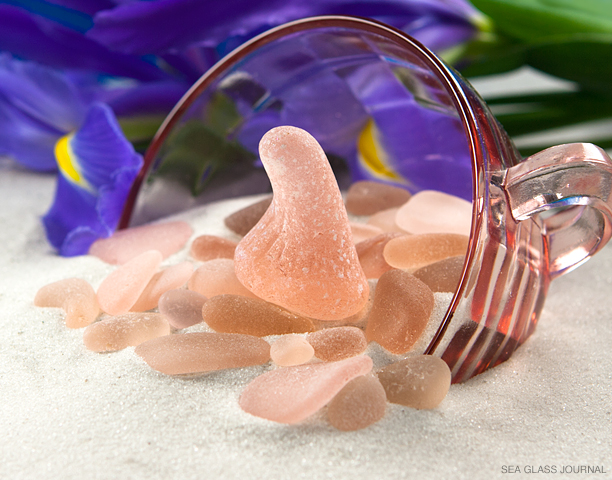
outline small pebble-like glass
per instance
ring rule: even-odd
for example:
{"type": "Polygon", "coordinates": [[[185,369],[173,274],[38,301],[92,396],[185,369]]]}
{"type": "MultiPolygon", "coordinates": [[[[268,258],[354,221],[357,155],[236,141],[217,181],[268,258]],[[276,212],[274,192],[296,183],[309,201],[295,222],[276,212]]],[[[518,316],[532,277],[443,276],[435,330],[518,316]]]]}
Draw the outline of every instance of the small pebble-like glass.
{"type": "Polygon", "coordinates": [[[160,313],[165,317],[172,327],[179,329],[186,328],[202,322],[202,308],[207,299],[206,297],[194,291],[182,289],[168,290],[160,297],[158,305],[160,313]]]}
{"type": "Polygon", "coordinates": [[[213,235],[201,235],[194,239],[191,245],[190,252],[191,256],[196,260],[201,261],[206,261],[221,258],[226,258],[233,259],[235,249],[238,243],[231,240],[213,235]]]}
{"type": "Polygon", "coordinates": [[[249,297],[255,297],[255,295],[242,285],[238,279],[235,272],[233,259],[220,258],[205,262],[195,270],[188,282],[188,288],[210,298],[217,295],[230,294],[239,295],[249,297]]]}
{"type": "Polygon", "coordinates": [[[77,278],[69,278],[54,282],[44,286],[38,290],[34,300],[34,305],[41,307],[47,307],[62,308],[65,312],[65,323],[68,328],[81,328],[90,324],[98,317],[100,310],[96,294],[93,288],[87,281],[77,278]]]}
{"type": "Polygon", "coordinates": [[[362,223],[350,222],[350,226],[352,235],[352,239],[355,244],[366,240],[381,234],[383,233],[383,230],[375,226],[362,223]]]}
{"type": "Polygon", "coordinates": [[[332,426],[343,431],[353,431],[365,428],[382,419],[386,411],[387,401],[385,390],[376,376],[369,374],[354,378],[348,383],[344,387],[332,400],[329,404],[327,411],[328,418],[332,426]]]}
{"type": "Polygon", "coordinates": [[[313,346],[316,357],[326,362],[337,361],[358,355],[364,352],[367,347],[367,341],[362,330],[356,327],[350,326],[337,327],[324,329],[309,334],[307,338],[309,343],[313,346]]]}
{"type": "Polygon", "coordinates": [[[407,353],[425,330],[434,306],[434,296],[431,290],[422,281],[404,271],[395,269],[387,272],[380,277],[375,291],[373,305],[369,316],[365,334],[368,341],[375,341],[390,353],[401,354],[407,353]]]}
{"type": "Polygon", "coordinates": [[[201,314],[208,326],[217,332],[246,334],[261,337],[263,336],[310,332],[315,329],[311,319],[295,314],[275,305],[259,299],[227,294],[229,295],[220,295],[210,298],[203,306],[201,314]]]}
{"type": "Polygon", "coordinates": [[[170,334],[170,326],[161,314],[147,312],[143,313],[128,313],[117,316],[107,317],[88,326],[85,330],[83,337],[84,345],[90,350],[97,352],[108,352],[121,350],[127,347],[138,345],[150,339],[170,334]]]}
{"type": "Polygon", "coordinates": [[[400,229],[396,222],[396,216],[399,209],[398,207],[395,208],[387,209],[374,214],[368,219],[366,223],[379,228],[385,232],[398,232],[407,233],[400,229]]]}
{"type": "Polygon", "coordinates": [[[411,198],[411,194],[407,190],[394,186],[375,181],[364,180],[353,183],[347,192],[346,201],[346,208],[349,213],[356,215],[371,215],[383,210],[398,207],[404,204],[411,198]]]}
{"type": "Polygon", "coordinates": [[[229,229],[241,236],[245,236],[259,221],[270,205],[272,201],[272,196],[269,196],[232,214],[224,219],[224,223],[229,229]]]}
{"type": "Polygon", "coordinates": [[[131,309],[131,311],[145,311],[153,309],[157,307],[160,298],[165,291],[176,289],[184,286],[191,276],[193,272],[193,265],[189,262],[183,262],[174,265],[154,274],[137,301],[131,309]]]}
{"type": "Polygon", "coordinates": [[[294,334],[288,334],[280,337],[272,344],[270,351],[270,355],[273,362],[282,367],[300,365],[310,361],[314,355],[314,349],[310,343],[302,336],[294,334]]]}
{"type": "Polygon", "coordinates": [[[465,255],[470,238],[464,235],[441,233],[431,233],[433,234],[412,235],[408,235],[395,238],[388,241],[383,250],[383,256],[387,263],[395,268],[414,270],[439,261],[449,257],[465,255]]]}
{"type": "Polygon", "coordinates": [[[433,292],[454,292],[458,285],[463,268],[465,258],[462,254],[461,256],[450,257],[435,263],[430,264],[415,271],[413,275],[428,285],[433,292]]]}
{"type": "Polygon", "coordinates": [[[110,264],[123,264],[143,253],[150,250],[158,250],[164,259],[177,252],[186,244],[193,232],[191,227],[188,223],[181,221],[174,221],[140,226],[117,231],[110,237],[97,240],[90,247],[89,254],[97,257],[110,264]]]}
{"type": "Polygon", "coordinates": [[[418,409],[431,409],[437,407],[442,401],[450,388],[451,380],[451,373],[447,364],[439,358],[428,354],[410,357],[382,368],[378,373],[379,379],[385,390],[389,402],[395,403],[418,409]]]}
{"type": "Polygon", "coordinates": [[[245,367],[264,364],[270,360],[270,345],[264,340],[256,337],[245,335],[202,332],[192,333],[176,334],[158,338],[143,343],[136,347],[135,351],[151,368],[168,375],[196,374],[226,369],[245,367]]]}
{"type": "Polygon", "coordinates": [[[396,232],[388,232],[368,239],[358,243],[355,246],[360,262],[365,274],[368,279],[377,279],[385,272],[393,268],[388,264],[383,255],[384,248],[391,239],[404,235],[404,234],[396,232]]]}

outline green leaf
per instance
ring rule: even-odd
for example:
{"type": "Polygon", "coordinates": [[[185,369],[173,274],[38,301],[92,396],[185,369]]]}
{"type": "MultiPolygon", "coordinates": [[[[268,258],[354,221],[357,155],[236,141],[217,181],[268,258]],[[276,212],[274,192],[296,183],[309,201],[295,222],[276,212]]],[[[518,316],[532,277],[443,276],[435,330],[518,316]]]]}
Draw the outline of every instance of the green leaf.
{"type": "Polygon", "coordinates": [[[612,58],[612,35],[572,35],[574,36],[554,39],[532,46],[525,51],[525,62],[533,67],[552,75],[579,83],[583,89],[595,90],[608,95],[612,96],[612,58]]]}
{"type": "Polygon", "coordinates": [[[153,176],[158,177],[172,178],[186,185],[191,191],[194,196],[198,195],[213,176],[221,170],[240,164],[251,165],[255,155],[245,149],[236,142],[230,142],[202,122],[194,119],[187,122],[168,140],[166,153],[164,152],[161,163],[153,176]]]}
{"type": "Polygon", "coordinates": [[[204,115],[204,121],[211,131],[222,137],[227,137],[237,126],[241,124],[242,118],[235,105],[232,99],[225,95],[219,92],[215,92],[207,105],[204,115]]]}
{"type": "Polygon", "coordinates": [[[526,42],[535,42],[549,36],[574,34],[579,33],[603,33],[612,34],[612,2],[608,0],[472,0],[473,5],[493,20],[497,31],[516,39],[526,42]]]}
{"type": "Polygon", "coordinates": [[[119,124],[125,136],[130,142],[134,143],[149,142],[153,137],[162,123],[165,117],[164,115],[141,115],[143,116],[122,117],[118,119],[119,124]]]}

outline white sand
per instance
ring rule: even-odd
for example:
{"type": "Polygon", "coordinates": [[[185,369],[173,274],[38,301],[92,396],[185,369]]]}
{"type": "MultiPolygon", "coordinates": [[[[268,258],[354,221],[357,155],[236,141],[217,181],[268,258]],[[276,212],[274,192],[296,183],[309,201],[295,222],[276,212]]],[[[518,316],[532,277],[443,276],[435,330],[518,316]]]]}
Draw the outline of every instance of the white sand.
{"type": "MultiPolygon", "coordinates": [[[[65,259],[54,255],[45,239],[40,220],[53,195],[54,178],[23,171],[0,159],[0,330],[0,479],[201,479],[208,478],[325,479],[393,479],[397,478],[440,479],[545,478],[545,474],[503,474],[505,466],[532,467],[598,466],[612,473],[612,244],[580,269],[554,282],[537,331],[508,362],[461,385],[453,385],[445,401],[434,411],[419,411],[392,405],[383,420],[367,429],[352,433],[337,432],[320,417],[299,426],[281,426],[241,412],[236,400],[244,385],[262,370],[258,367],[217,373],[194,379],[169,378],[153,371],[128,349],[115,354],[95,354],[84,349],[81,331],[66,329],[59,311],[35,308],[31,301],[40,286],[71,275],[85,278],[95,286],[113,268],[92,257],[65,259]]],[[[553,478],[605,478],[612,474],[555,474],[553,478]]]]}

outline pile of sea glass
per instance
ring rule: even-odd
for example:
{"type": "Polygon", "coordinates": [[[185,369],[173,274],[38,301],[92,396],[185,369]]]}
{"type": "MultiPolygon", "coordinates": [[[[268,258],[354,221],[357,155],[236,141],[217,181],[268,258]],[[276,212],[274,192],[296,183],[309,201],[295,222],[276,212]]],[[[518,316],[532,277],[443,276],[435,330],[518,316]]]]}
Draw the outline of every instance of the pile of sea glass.
{"type": "Polygon", "coordinates": [[[179,221],[152,224],[124,230],[91,245],[90,254],[118,267],[99,284],[97,291],[86,281],[75,277],[58,281],[39,289],[34,302],[36,306],[63,308],[68,328],[84,328],[84,345],[93,352],[109,352],[131,347],[152,368],[166,375],[196,375],[224,369],[271,364],[270,370],[254,379],[243,391],[238,402],[245,412],[273,421],[294,425],[326,407],[329,423],[342,430],[362,429],[384,417],[387,401],[421,409],[435,408],[448,392],[451,376],[447,365],[438,358],[411,351],[427,327],[434,305],[434,292],[454,292],[461,274],[471,226],[472,203],[440,192],[426,190],[412,195],[405,189],[372,181],[355,182],[343,199],[321,146],[307,132],[293,127],[277,127],[266,134],[260,144],[260,155],[271,182],[274,194],[225,218],[226,227],[243,238],[239,243],[221,236],[201,235],[190,241],[190,260],[159,269],[164,260],[187,245],[193,234],[190,224],[179,221]],[[374,372],[369,351],[373,342],[398,359],[374,372]],[[190,326],[206,324],[207,331],[190,331],[190,326]]]}

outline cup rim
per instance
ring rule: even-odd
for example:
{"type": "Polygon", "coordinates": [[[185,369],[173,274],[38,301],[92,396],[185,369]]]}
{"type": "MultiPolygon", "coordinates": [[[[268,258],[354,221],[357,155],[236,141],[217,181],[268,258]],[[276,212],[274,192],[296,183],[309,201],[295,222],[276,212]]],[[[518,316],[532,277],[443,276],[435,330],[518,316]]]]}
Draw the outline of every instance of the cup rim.
{"type": "Polygon", "coordinates": [[[455,312],[465,286],[468,270],[476,251],[478,226],[483,202],[479,201],[484,194],[479,187],[478,179],[483,168],[483,152],[479,140],[482,126],[457,74],[432,52],[418,41],[402,31],[378,21],[361,17],[338,15],[328,15],[303,18],[277,26],[251,39],[238,47],[221,59],[201,76],[181,98],[166,117],[145,152],[142,166],[128,194],[118,226],[120,230],[128,226],[141,187],[160,148],[177,123],[203,91],[211,85],[217,78],[244,58],[258,49],[285,36],[307,30],[318,28],[342,28],[358,30],[379,35],[407,49],[419,57],[441,81],[454,104],[464,127],[472,164],[472,223],[464,267],[459,281],[445,315],[424,354],[431,354],[436,350],[455,312]]]}

